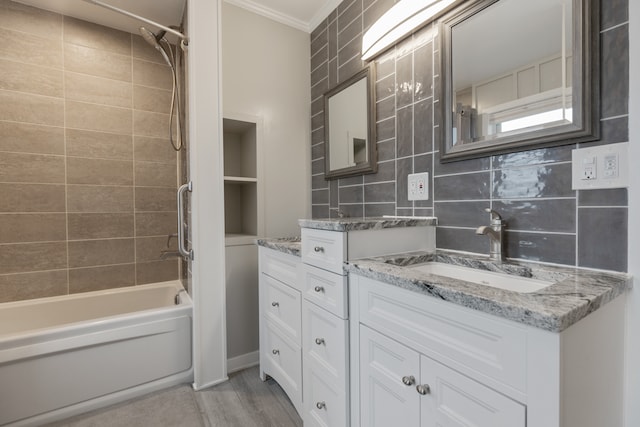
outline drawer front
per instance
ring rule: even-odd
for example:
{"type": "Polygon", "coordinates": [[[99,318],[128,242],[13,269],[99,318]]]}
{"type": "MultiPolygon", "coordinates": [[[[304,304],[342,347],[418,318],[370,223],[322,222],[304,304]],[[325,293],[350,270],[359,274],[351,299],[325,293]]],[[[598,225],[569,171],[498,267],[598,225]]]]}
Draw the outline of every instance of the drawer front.
{"type": "Polygon", "coordinates": [[[359,290],[358,300],[361,322],[413,348],[489,385],[502,384],[523,393],[525,392],[526,360],[526,333],[524,329],[480,313],[391,285],[358,276],[359,290]]]}
{"type": "Polygon", "coordinates": [[[282,282],[296,289],[300,289],[297,283],[298,274],[297,271],[298,266],[302,263],[300,257],[282,253],[272,249],[260,247],[260,271],[265,274],[282,282]]]}
{"type": "Polygon", "coordinates": [[[348,402],[346,393],[331,386],[325,379],[325,375],[324,370],[312,368],[312,364],[305,363],[304,400],[304,414],[303,419],[305,427],[313,426],[322,427],[343,427],[348,425],[348,402]]]}
{"type": "Polygon", "coordinates": [[[343,276],[304,264],[303,264],[300,270],[302,275],[300,281],[303,288],[303,294],[305,299],[314,303],[332,313],[344,319],[348,318],[348,276],[343,276]]]}
{"type": "Polygon", "coordinates": [[[326,372],[326,380],[339,389],[346,390],[347,386],[348,373],[347,369],[349,357],[348,346],[348,322],[307,301],[303,301],[303,351],[305,363],[314,363],[326,372]]]}
{"type": "Polygon", "coordinates": [[[344,274],[343,267],[343,263],[346,259],[346,233],[331,231],[302,228],[301,233],[302,262],[308,264],[340,274],[344,274]]]}
{"type": "Polygon", "coordinates": [[[261,367],[262,370],[277,381],[297,407],[301,407],[299,403],[302,401],[302,351],[300,347],[280,334],[277,329],[268,323],[264,331],[265,335],[264,339],[263,358],[265,366],[261,367]]]}
{"type": "Polygon", "coordinates": [[[263,306],[263,315],[270,321],[277,326],[292,340],[297,344],[301,346],[301,296],[300,292],[270,277],[263,274],[260,285],[262,289],[263,300],[260,302],[263,306]]]}

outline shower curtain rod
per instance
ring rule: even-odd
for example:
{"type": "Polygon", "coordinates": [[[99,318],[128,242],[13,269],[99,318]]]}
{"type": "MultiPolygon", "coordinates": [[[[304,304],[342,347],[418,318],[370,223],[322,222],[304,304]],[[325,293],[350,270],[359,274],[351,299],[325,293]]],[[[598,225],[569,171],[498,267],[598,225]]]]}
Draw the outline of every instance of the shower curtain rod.
{"type": "Polygon", "coordinates": [[[165,31],[178,37],[183,40],[182,44],[185,45],[188,43],[189,38],[185,35],[178,31],[174,29],[151,20],[140,16],[128,11],[109,4],[103,2],[98,0],[82,0],[116,12],[138,20],[148,24],[152,25],[165,31]]]}

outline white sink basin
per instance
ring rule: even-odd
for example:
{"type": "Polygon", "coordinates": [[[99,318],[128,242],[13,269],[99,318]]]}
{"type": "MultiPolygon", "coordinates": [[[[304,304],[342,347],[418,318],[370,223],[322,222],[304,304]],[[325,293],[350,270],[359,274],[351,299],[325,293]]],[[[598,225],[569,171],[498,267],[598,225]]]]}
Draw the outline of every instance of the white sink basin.
{"type": "Polygon", "coordinates": [[[412,269],[429,274],[439,275],[482,285],[516,292],[527,293],[538,291],[553,284],[552,282],[528,278],[502,273],[492,272],[438,262],[427,262],[427,263],[411,266],[412,269]]]}

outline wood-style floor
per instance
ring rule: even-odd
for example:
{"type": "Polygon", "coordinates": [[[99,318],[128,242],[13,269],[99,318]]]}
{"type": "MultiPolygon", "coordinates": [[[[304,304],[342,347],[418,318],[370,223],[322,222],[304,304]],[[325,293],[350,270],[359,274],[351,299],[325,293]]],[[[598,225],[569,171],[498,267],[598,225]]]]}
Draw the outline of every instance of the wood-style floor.
{"type": "Polygon", "coordinates": [[[245,427],[258,426],[297,427],[302,426],[302,421],[290,401],[276,382],[272,380],[264,382],[260,380],[258,366],[228,375],[229,381],[211,388],[196,392],[188,385],[182,385],[109,407],[80,415],[51,425],[58,427],[100,427],[104,426],[151,427],[245,427]]]}

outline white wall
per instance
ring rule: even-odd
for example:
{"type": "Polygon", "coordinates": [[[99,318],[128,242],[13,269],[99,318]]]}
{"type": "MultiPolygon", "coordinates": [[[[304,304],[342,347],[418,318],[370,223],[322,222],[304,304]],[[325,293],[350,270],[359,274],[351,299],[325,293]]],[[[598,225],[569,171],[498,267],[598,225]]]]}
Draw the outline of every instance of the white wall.
{"type": "Polygon", "coordinates": [[[310,217],[310,63],[309,34],[268,19],[223,1],[222,14],[222,51],[223,111],[263,117],[263,143],[265,210],[265,237],[279,237],[299,235],[298,218],[310,217]]]}
{"type": "Polygon", "coordinates": [[[640,279],[640,168],[632,161],[640,159],[640,81],[637,77],[640,73],[640,2],[636,0],[629,0],[630,73],[629,137],[630,145],[629,156],[630,162],[629,217],[629,230],[628,234],[629,244],[628,264],[630,273],[634,275],[634,285],[628,306],[627,341],[627,349],[626,356],[627,364],[626,427],[633,427],[640,426],[640,279]]]}

